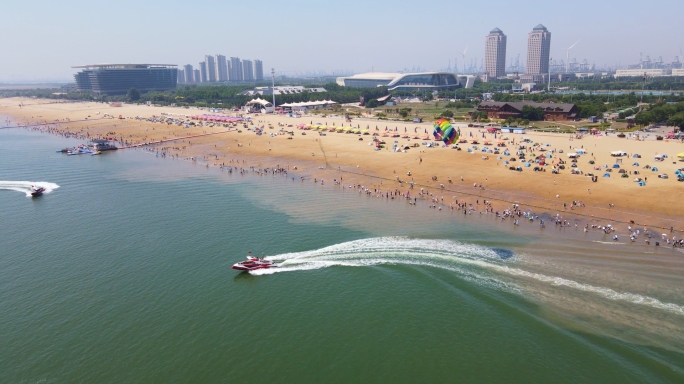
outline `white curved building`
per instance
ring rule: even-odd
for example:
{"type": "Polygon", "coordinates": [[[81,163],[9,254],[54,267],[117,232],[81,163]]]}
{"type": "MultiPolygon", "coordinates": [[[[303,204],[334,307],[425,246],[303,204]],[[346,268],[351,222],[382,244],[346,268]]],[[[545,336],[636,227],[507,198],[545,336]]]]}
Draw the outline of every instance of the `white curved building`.
{"type": "Polygon", "coordinates": [[[373,72],[358,74],[347,77],[338,77],[336,83],[342,86],[358,88],[370,88],[384,86],[391,90],[417,90],[421,91],[428,90],[442,90],[462,88],[472,88],[475,80],[475,76],[469,75],[457,75],[452,73],[444,72],[400,73],[385,73],[373,72]]]}

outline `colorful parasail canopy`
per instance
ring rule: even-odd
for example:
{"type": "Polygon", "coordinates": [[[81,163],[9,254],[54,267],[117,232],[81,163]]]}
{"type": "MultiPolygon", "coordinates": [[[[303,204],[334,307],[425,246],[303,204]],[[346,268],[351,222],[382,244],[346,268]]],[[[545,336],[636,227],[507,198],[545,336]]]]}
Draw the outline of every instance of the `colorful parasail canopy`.
{"type": "Polygon", "coordinates": [[[448,120],[444,119],[439,119],[434,122],[434,127],[435,129],[433,134],[435,139],[443,141],[446,145],[450,145],[457,140],[459,136],[458,136],[457,132],[449,122],[448,120]]]}

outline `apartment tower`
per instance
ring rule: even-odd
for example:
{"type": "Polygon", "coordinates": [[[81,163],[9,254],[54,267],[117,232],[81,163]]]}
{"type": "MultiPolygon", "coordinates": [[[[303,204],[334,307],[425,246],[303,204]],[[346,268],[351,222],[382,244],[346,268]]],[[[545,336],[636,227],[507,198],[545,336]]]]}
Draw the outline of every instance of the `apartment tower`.
{"type": "Polygon", "coordinates": [[[189,64],[188,64],[184,66],[184,81],[186,84],[190,84],[195,83],[193,66],[189,64]]]}
{"type": "Polygon", "coordinates": [[[262,81],[264,80],[263,71],[263,64],[261,60],[255,60],[254,62],[255,76],[255,80],[258,81],[262,81]]]}
{"type": "Polygon", "coordinates": [[[208,82],[216,82],[216,65],[214,57],[210,55],[206,55],[205,58],[206,67],[207,79],[208,82]]]}
{"type": "Polygon", "coordinates": [[[231,64],[230,81],[239,82],[243,81],[243,69],[241,61],[238,57],[231,57],[230,60],[231,64]]]}
{"type": "Polygon", "coordinates": [[[253,64],[251,60],[244,60],[242,61],[243,67],[243,80],[246,81],[254,81],[253,68],[253,64]]]}
{"type": "Polygon", "coordinates": [[[227,68],[226,57],[222,55],[217,54],[215,57],[216,63],[216,78],[218,82],[224,82],[228,81],[228,73],[227,68]]]}
{"type": "Polygon", "coordinates": [[[207,67],[206,62],[201,62],[199,63],[200,69],[200,77],[201,83],[205,83],[208,82],[207,69],[207,67]]]}

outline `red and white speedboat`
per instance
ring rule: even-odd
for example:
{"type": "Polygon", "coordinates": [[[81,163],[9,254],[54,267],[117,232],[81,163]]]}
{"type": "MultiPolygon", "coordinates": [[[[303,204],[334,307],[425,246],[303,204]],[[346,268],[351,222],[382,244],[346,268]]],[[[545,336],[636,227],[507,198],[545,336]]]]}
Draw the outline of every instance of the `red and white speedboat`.
{"type": "Polygon", "coordinates": [[[248,271],[260,269],[264,269],[273,268],[277,267],[277,265],[271,261],[267,260],[263,258],[258,258],[250,256],[247,256],[247,260],[242,262],[235,263],[232,267],[232,269],[243,271],[248,271]]]}

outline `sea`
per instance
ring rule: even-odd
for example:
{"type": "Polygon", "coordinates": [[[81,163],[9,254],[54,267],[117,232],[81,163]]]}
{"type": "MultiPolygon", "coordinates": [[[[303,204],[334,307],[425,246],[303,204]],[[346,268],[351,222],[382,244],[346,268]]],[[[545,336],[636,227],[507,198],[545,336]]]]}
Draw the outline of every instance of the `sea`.
{"type": "Polygon", "coordinates": [[[76,145],[82,141],[19,129],[0,129],[0,383],[148,383],[152,382],[329,383],[414,383],[418,382],[501,383],[684,383],[684,254],[678,249],[618,241],[603,233],[526,221],[515,227],[510,219],[429,208],[429,201],[411,205],[404,200],[369,197],[352,188],[300,179],[301,174],[283,175],[231,172],[190,162],[161,157],[144,150],[123,150],[95,155],[68,156],[55,150],[76,145]],[[230,269],[250,253],[280,262],[280,268],[247,273],[230,269]],[[44,196],[32,198],[29,193],[32,184],[46,188],[44,196]]]}

